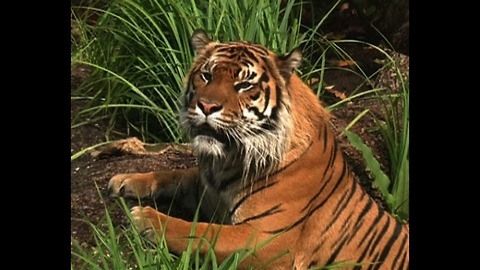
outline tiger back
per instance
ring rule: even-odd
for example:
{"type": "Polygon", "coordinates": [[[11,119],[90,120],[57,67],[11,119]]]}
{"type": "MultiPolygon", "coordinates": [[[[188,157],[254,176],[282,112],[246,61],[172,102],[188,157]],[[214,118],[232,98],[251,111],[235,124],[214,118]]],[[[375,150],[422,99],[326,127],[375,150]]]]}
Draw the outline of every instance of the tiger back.
{"type": "Polygon", "coordinates": [[[381,208],[362,188],[355,180],[335,139],[328,112],[311,90],[293,71],[301,64],[301,53],[298,49],[281,56],[260,45],[242,41],[223,43],[211,40],[203,30],[193,32],[192,44],[197,56],[185,80],[185,88],[181,99],[180,126],[189,137],[198,156],[198,168],[168,172],[155,172],[144,174],[125,174],[114,176],[109,183],[109,191],[113,196],[136,197],[168,195],[179,189],[184,203],[194,210],[200,203],[201,215],[214,223],[201,222],[195,225],[195,234],[191,235],[192,223],[161,213],[150,207],[136,207],[132,211],[137,227],[150,233],[150,240],[155,241],[154,233],[164,232],[168,247],[173,253],[181,253],[189,245],[186,236],[196,237],[195,247],[205,254],[208,249],[200,239],[215,240],[214,249],[218,259],[223,261],[234,251],[255,249],[255,254],[242,261],[241,270],[251,266],[267,269],[305,269],[336,265],[341,269],[409,269],[409,236],[407,227],[381,208]]]}

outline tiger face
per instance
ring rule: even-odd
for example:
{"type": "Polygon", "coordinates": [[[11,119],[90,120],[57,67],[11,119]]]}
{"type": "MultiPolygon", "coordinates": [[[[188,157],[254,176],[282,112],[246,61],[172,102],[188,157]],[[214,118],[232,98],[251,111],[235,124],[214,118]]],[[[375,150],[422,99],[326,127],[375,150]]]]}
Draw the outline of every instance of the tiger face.
{"type": "Polygon", "coordinates": [[[248,167],[253,166],[259,169],[274,166],[281,160],[289,142],[292,120],[289,113],[290,107],[289,94],[286,90],[291,75],[294,69],[299,66],[301,59],[301,53],[296,50],[286,55],[278,55],[259,45],[245,42],[237,42],[221,43],[211,41],[202,30],[194,32],[192,39],[192,44],[197,54],[195,61],[186,78],[180,121],[181,127],[193,140],[193,144],[198,153],[200,158],[208,156],[219,158],[228,158],[229,154],[239,155],[243,158],[247,158],[244,165],[248,167]]]}

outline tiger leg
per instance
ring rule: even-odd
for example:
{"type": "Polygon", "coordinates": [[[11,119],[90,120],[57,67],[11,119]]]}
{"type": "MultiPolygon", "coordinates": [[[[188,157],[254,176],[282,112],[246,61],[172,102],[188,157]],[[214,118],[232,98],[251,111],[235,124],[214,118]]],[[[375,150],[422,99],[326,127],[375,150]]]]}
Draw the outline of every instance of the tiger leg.
{"type": "Polygon", "coordinates": [[[108,192],[109,196],[114,197],[139,198],[146,198],[151,197],[155,198],[161,195],[164,196],[173,196],[177,188],[186,189],[190,188],[193,182],[198,181],[198,168],[188,168],[190,169],[185,169],[169,171],[158,171],[146,173],[118,174],[114,176],[109,180],[108,187],[108,192]]]}
{"type": "MultiPolygon", "coordinates": [[[[277,256],[283,251],[287,251],[284,245],[270,243],[261,248],[257,248],[274,237],[270,234],[259,232],[250,223],[245,223],[234,225],[223,225],[212,223],[199,222],[195,223],[189,222],[181,219],[166,215],[149,206],[145,207],[136,206],[132,208],[132,215],[133,221],[139,232],[141,232],[148,240],[158,244],[157,239],[161,239],[163,232],[169,251],[175,254],[180,254],[187,249],[190,241],[193,241],[193,250],[199,249],[201,256],[207,254],[212,243],[216,257],[219,262],[223,261],[235,251],[256,249],[255,253],[244,260],[240,269],[244,269],[248,266],[253,266],[257,267],[277,256]],[[192,228],[195,227],[194,235],[192,235],[192,228]]],[[[275,261],[281,265],[285,265],[285,258],[291,263],[291,256],[284,256],[288,253],[283,253],[282,259],[275,261]]],[[[277,269],[283,269],[280,265],[277,269]]]]}

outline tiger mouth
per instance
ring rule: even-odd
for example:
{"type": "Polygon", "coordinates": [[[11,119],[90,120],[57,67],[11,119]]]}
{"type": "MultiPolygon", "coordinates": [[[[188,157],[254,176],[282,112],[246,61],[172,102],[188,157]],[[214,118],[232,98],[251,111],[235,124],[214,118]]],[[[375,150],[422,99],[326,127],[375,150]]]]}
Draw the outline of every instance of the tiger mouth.
{"type": "Polygon", "coordinates": [[[207,124],[203,124],[197,128],[197,132],[196,136],[204,136],[212,138],[220,142],[225,144],[229,141],[227,137],[224,133],[220,132],[217,131],[207,124]]]}

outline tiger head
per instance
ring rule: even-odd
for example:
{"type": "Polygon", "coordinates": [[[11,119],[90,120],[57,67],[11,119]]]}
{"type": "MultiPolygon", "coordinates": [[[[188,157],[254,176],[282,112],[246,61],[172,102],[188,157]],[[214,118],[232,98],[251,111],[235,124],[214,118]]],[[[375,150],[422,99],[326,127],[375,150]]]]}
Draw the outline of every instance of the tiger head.
{"type": "Polygon", "coordinates": [[[241,159],[245,170],[251,168],[264,173],[274,170],[283,159],[290,145],[293,123],[289,83],[293,72],[300,64],[302,56],[300,51],[296,50],[284,55],[278,55],[260,45],[242,41],[223,43],[211,40],[203,30],[196,30],[192,36],[191,42],[197,56],[185,80],[185,87],[181,101],[180,124],[182,128],[193,140],[193,145],[199,155],[199,159],[206,158],[218,158],[224,161],[241,159]]]}

